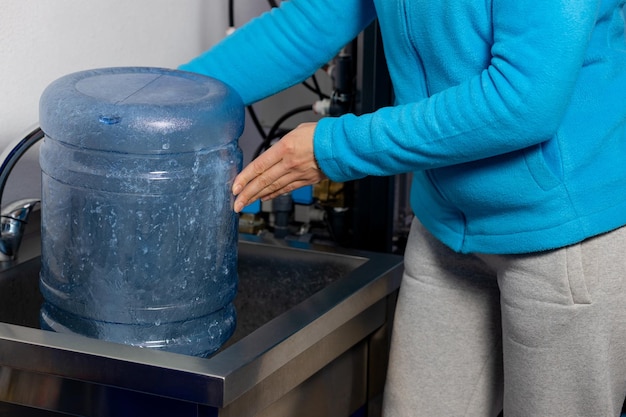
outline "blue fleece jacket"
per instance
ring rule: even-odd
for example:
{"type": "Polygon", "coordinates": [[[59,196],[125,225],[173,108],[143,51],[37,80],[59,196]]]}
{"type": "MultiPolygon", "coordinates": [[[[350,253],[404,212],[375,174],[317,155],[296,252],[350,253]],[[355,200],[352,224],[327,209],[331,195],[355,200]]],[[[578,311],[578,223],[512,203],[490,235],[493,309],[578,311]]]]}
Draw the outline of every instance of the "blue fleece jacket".
{"type": "Polygon", "coordinates": [[[180,68],[213,76],[233,86],[249,104],[304,80],[374,19],[378,17],[396,99],[395,105],[362,116],[348,115],[320,120],[314,136],[314,150],[322,171],[336,182],[377,175],[413,172],[411,203],[416,216],[439,239],[459,252],[518,253],[544,250],[571,244],[626,224],[626,43],[623,0],[449,0],[291,0],[245,25],[209,51],[180,68]]]}

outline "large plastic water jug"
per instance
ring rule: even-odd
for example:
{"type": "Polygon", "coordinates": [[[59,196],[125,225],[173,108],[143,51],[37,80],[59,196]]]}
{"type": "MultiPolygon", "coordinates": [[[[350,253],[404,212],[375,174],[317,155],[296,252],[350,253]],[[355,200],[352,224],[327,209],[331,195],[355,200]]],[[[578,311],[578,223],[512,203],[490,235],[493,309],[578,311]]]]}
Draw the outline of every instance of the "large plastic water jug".
{"type": "Polygon", "coordinates": [[[232,209],[231,182],[241,168],[242,156],[237,141],[243,130],[244,108],[240,98],[231,88],[215,79],[187,72],[157,68],[128,67],[87,70],[62,77],[47,87],[40,100],[40,125],[45,134],[40,150],[42,177],[42,260],[40,287],[45,301],[41,310],[41,328],[62,332],[70,332],[114,342],[159,349],[196,356],[206,356],[216,351],[233,334],[236,318],[233,300],[237,291],[237,218],[232,209]]]}

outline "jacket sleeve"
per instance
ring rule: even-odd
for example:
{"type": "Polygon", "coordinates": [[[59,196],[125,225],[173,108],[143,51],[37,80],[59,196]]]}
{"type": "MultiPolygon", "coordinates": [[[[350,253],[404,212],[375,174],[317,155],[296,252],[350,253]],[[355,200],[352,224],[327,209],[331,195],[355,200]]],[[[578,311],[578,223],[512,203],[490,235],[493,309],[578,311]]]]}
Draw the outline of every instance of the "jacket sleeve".
{"type": "Polygon", "coordinates": [[[371,175],[388,175],[454,165],[512,152],[547,140],[554,136],[564,117],[578,77],[598,12],[600,0],[564,0],[556,1],[534,0],[492,0],[493,37],[490,62],[484,70],[461,83],[436,93],[425,99],[382,109],[359,117],[352,115],[324,119],[319,122],[314,139],[315,154],[322,170],[333,180],[344,181],[371,175]]]}
{"type": "Polygon", "coordinates": [[[252,20],[234,32],[208,51],[183,65],[179,69],[199,73],[217,78],[233,87],[241,96],[245,104],[250,104],[305,80],[335,56],[339,50],[358,35],[375,17],[374,5],[370,0],[292,0],[282,2],[280,6],[252,20]]]}

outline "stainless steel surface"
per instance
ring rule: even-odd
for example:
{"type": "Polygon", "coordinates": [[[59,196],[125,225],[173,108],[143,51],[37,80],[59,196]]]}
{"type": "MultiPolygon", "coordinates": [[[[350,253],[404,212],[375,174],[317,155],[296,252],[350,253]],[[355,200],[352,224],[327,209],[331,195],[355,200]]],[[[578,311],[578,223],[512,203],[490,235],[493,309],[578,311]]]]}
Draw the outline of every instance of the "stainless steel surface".
{"type": "Polygon", "coordinates": [[[39,199],[31,199],[14,202],[6,207],[2,206],[2,197],[8,177],[15,165],[24,153],[43,137],[43,133],[40,128],[36,128],[26,136],[8,145],[0,156],[0,206],[2,209],[2,216],[0,228],[0,262],[12,260],[16,258],[25,229],[25,225],[32,210],[39,203],[39,199]]]}
{"type": "Polygon", "coordinates": [[[239,315],[238,329],[229,343],[215,355],[206,359],[115,344],[79,336],[46,332],[36,328],[40,297],[37,284],[39,267],[38,234],[30,230],[24,238],[24,251],[18,261],[3,264],[0,278],[0,414],[18,415],[24,407],[48,410],[55,415],[116,416],[126,415],[219,416],[306,416],[310,415],[349,416],[358,408],[376,410],[384,378],[390,317],[402,269],[401,258],[393,255],[340,251],[297,243],[268,243],[257,237],[242,236],[239,247],[240,292],[237,298],[239,315]]]}

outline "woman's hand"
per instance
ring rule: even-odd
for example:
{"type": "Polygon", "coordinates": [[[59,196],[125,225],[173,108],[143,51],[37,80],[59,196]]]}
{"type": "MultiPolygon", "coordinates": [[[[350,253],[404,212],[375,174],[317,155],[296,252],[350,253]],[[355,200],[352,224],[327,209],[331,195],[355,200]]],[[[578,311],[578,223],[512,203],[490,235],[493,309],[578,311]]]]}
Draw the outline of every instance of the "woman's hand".
{"type": "Polygon", "coordinates": [[[303,123],[293,130],[244,168],[240,174],[235,178],[232,191],[236,198],[234,205],[234,211],[239,212],[247,205],[258,199],[265,201],[303,186],[320,182],[325,176],[316,163],[313,148],[313,136],[317,123],[303,123]]]}

